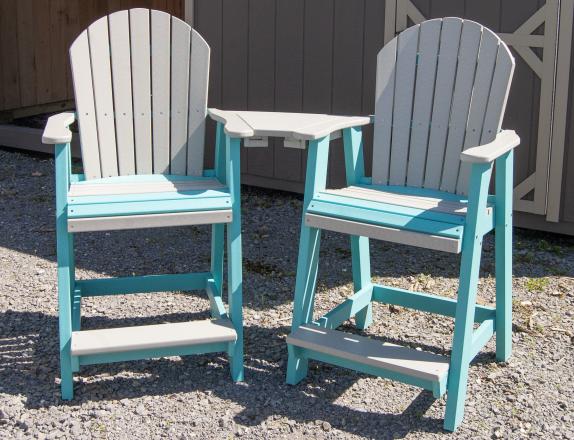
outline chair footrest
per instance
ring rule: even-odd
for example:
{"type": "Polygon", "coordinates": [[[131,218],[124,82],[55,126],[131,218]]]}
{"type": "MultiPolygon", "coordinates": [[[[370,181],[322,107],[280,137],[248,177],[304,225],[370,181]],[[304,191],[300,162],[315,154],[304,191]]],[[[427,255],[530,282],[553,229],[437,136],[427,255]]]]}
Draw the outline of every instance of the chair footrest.
{"type": "Polygon", "coordinates": [[[230,320],[225,319],[207,320],[177,323],[93,330],[78,331],[72,333],[71,346],[71,355],[76,356],[81,356],[108,353],[114,353],[172,347],[180,347],[222,342],[234,342],[237,338],[236,332],[230,320]]]}
{"type": "Polygon", "coordinates": [[[369,338],[314,326],[303,325],[287,337],[287,343],[296,346],[346,361],[344,366],[362,371],[361,366],[368,366],[435,383],[446,383],[449,366],[449,358],[431,353],[387,343],[383,343],[369,338]],[[352,368],[355,364],[359,368],[352,368]]]}

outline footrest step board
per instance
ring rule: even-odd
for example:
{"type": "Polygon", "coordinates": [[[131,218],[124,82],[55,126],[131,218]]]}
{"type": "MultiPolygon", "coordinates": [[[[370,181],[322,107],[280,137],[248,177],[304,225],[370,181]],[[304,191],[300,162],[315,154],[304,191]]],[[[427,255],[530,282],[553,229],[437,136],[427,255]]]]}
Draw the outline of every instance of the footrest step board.
{"type": "Polygon", "coordinates": [[[237,340],[237,334],[230,320],[226,319],[219,319],[165,324],[81,331],[73,332],[71,342],[71,356],[84,356],[108,353],[115,353],[164,348],[183,347],[205,344],[227,342],[233,342],[237,340]]]}
{"type": "MultiPolygon", "coordinates": [[[[437,384],[442,391],[447,380],[449,367],[449,358],[431,353],[421,351],[388,343],[384,343],[365,337],[309,325],[305,325],[300,327],[287,337],[287,343],[299,347],[347,362],[336,362],[341,366],[370,373],[376,369],[384,370],[432,384],[432,389],[437,389],[437,384]]],[[[408,383],[417,384],[418,381],[402,380],[408,383]]],[[[323,359],[310,353],[311,358],[323,359]]],[[[390,377],[396,379],[400,380],[400,377],[390,377]]]]}

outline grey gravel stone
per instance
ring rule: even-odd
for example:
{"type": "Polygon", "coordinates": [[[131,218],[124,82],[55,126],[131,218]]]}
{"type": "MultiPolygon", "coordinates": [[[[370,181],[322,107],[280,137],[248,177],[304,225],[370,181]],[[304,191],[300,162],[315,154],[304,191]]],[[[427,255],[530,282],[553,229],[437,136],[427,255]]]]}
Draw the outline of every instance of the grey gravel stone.
{"type": "MultiPolygon", "coordinates": [[[[239,437],[248,439],[293,438],[353,439],[358,438],[443,438],[442,421],[446,402],[420,389],[311,361],[308,378],[295,387],[284,384],[287,353],[284,340],[290,328],[301,210],[301,196],[244,187],[242,196],[244,271],[245,383],[235,384],[230,381],[226,354],[176,357],[82,367],[76,376],[74,401],[64,402],[59,399],[58,333],[54,217],[53,160],[48,156],[20,153],[0,148],[0,439],[27,438],[101,439],[150,438],[202,439],[239,437]]],[[[495,342],[491,340],[470,368],[465,421],[451,438],[574,438],[571,397],[574,393],[574,334],[574,239],[516,230],[514,261],[514,353],[508,363],[496,363],[494,356],[495,342]]],[[[81,234],[76,237],[77,276],[83,279],[125,275],[209,270],[210,228],[194,227],[81,234]]],[[[82,327],[88,329],[172,322],[209,317],[209,301],[202,291],[84,298],[82,327]]],[[[451,255],[374,241],[370,242],[374,282],[456,297],[459,258],[451,255]]],[[[374,303],[374,324],[364,332],[358,332],[350,322],[343,325],[344,330],[447,355],[451,346],[453,320],[374,303]]],[[[352,293],[352,275],[348,237],[324,232],[316,302],[317,318],[352,293]]],[[[491,236],[486,238],[478,303],[493,305],[495,300],[493,241],[491,236]]]]}

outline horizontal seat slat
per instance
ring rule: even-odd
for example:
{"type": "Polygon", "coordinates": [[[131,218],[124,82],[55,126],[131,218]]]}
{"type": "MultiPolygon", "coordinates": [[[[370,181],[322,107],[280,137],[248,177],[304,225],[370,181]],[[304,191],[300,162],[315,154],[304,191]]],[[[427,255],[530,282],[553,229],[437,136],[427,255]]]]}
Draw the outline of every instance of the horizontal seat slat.
{"type": "Polygon", "coordinates": [[[293,345],[336,357],[360,364],[367,365],[434,382],[440,382],[446,380],[449,368],[449,358],[431,353],[387,343],[383,343],[366,337],[350,334],[335,330],[326,329],[315,326],[303,325],[293,332],[287,337],[287,343],[293,345]]]}
{"type": "MultiPolygon", "coordinates": [[[[465,199],[454,200],[425,194],[419,191],[421,195],[399,193],[390,190],[374,189],[358,186],[351,186],[345,188],[333,190],[326,190],[325,193],[346,197],[390,204],[398,206],[417,209],[425,211],[437,212],[461,217],[465,217],[467,212],[467,204],[465,199]]],[[[492,207],[488,206],[487,208],[489,216],[492,211],[492,207]]]]}
{"type": "Polygon", "coordinates": [[[180,200],[201,199],[229,197],[229,192],[226,188],[221,190],[192,190],[178,191],[154,192],[130,194],[110,195],[96,195],[84,196],[68,197],[68,205],[104,204],[109,203],[120,203],[146,201],[163,200],[180,200]]]}
{"type": "MultiPolygon", "coordinates": [[[[122,183],[135,183],[158,182],[176,182],[191,181],[208,182],[214,180],[213,176],[191,176],[167,174],[144,174],[140,175],[131,175],[115,176],[104,178],[88,180],[84,178],[80,178],[77,183],[79,185],[94,185],[122,183]]],[[[74,174],[73,176],[84,176],[80,174],[74,174]]],[[[210,172],[213,170],[205,170],[210,172]]]]}
{"type": "Polygon", "coordinates": [[[107,195],[138,194],[166,192],[172,192],[208,190],[222,190],[226,187],[216,179],[186,180],[170,180],[166,179],[126,181],[110,181],[107,179],[101,179],[103,182],[93,183],[93,180],[85,182],[72,183],[67,196],[72,197],[107,195]]]}
{"type": "Polygon", "coordinates": [[[359,222],[388,227],[452,238],[461,239],[463,231],[463,226],[414,217],[411,215],[407,215],[389,212],[379,211],[372,209],[349,205],[344,206],[326,202],[313,198],[306,212],[328,217],[334,217],[359,222]]]}
{"type": "Polygon", "coordinates": [[[233,217],[231,208],[227,210],[203,211],[175,213],[134,215],[130,215],[106,217],[97,217],[69,219],[68,224],[68,232],[87,232],[130,229],[136,229],[162,227],[169,227],[207,224],[230,223],[233,217]]]}
{"type": "Polygon", "coordinates": [[[435,235],[402,230],[395,228],[374,225],[331,217],[327,217],[313,214],[306,214],[305,221],[306,226],[316,228],[357,236],[361,236],[396,243],[421,247],[429,249],[453,253],[459,253],[461,250],[461,240],[453,238],[443,237],[435,235]]]}
{"type": "Polygon", "coordinates": [[[448,214],[431,210],[427,210],[377,201],[370,200],[362,198],[356,198],[344,196],[328,192],[316,194],[315,199],[344,206],[353,206],[388,213],[408,216],[445,223],[449,223],[453,225],[463,225],[465,221],[465,217],[463,216],[448,214]]]}
{"type": "Polygon", "coordinates": [[[194,345],[224,342],[233,342],[238,338],[231,322],[225,318],[213,321],[209,320],[187,322],[107,329],[78,331],[72,333],[71,346],[71,355],[76,356],[81,356],[108,353],[114,353],[172,347],[185,347],[194,345]]]}
{"type": "Polygon", "coordinates": [[[219,197],[215,198],[188,199],[180,200],[163,200],[141,201],[121,203],[98,204],[76,205],[69,205],[68,210],[68,219],[80,218],[101,217],[132,215],[159,214],[178,212],[208,211],[229,209],[231,206],[231,201],[230,197],[219,197]]]}

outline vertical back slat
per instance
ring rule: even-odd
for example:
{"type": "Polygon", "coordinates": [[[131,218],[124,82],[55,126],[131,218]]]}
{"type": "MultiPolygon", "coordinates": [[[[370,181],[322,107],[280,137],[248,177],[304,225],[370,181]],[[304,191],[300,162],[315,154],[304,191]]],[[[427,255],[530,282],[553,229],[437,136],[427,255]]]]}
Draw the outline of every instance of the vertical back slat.
{"type": "Polygon", "coordinates": [[[187,162],[187,136],[188,114],[189,86],[189,65],[191,49],[190,46],[190,27],[184,22],[172,16],[172,50],[171,54],[172,62],[171,81],[172,79],[171,90],[171,173],[183,175],[186,174],[187,162]]]}
{"type": "MultiPolygon", "coordinates": [[[[486,29],[484,29],[478,57],[478,62],[474,84],[474,88],[469,111],[463,150],[479,145],[489,97],[498,50],[499,42],[499,38],[493,33],[486,29]]],[[[468,164],[459,164],[459,170],[457,182],[457,193],[463,194],[467,192],[468,176],[470,168],[468,164]]]]}
{"type": "Polygon", "coordinates": [[[508,49],[502,41],[498,49],[497,59],[491,88],[482,131],[480,143],[485,144],[493,141],[500,130],[508,97],[511,81],[514,69],[514,60],[510,55],[508,49]]]}
{"type": "Polygon", "coordinates": [[[417,187],[423,187],[424,173],[431,119],[431,115],[436,76],[437,62],[442,20],[436,19],[424,22],[420,26],[419,48],[412,127],[408,164],[407,185],[417,187]]]}
{"type": "Polygon", "coordinates": [[[447,136],[451,105],[454,88],[454,81],[456,72],[458,52],[462,26],[462,20],[457,18],[447,18],[443,20],[439,52],[439,62],[437,68],[437,74],[434,97],[431,127],[425,172],[424,187],[435,189],[439,188],[447,136]]]}
{"type": "Polygon", "coordinates": [[[118,167],[120,175],[135,175],[135,159],[133,125],[131,69],[130,39],[129,32],[129,17],[127,11],[120,11],[109,15],[109,27],[112,73],[115,118],[118,167]]]}
{"type": "Polygon", "coordinates": [[[210,51],[209,47],[203,38],[194,30],[192,30],[191,39],[190,76],[189,82],[190,86],[189,95],[187,149],[187,174],[194,176],[201,176],[203,172],[205,133],[205,124],[207,108],[209,73],[210,51]]]}
{"type": "Polygon", "coordinates": [[[413,26],[400,34],[398,38],[397,51],[395,93],[393,108],[393,122],[390,158],[389,184],[394,185],[404,185],[406,181],[407,163],[408,158],[411,127],[413,98],[415,87],[415,77],[420,26],[413,26]]]}
{"type": "Polygon", "coordinates": [[[87,179],[101,178],[98,138],[91,68],[90,53],[87,29],[79,35],[70,48],[70,56],[77,111],[79,123],[81,145],[84,173],[87,179]]]}
{"type": "Polygon", "coordinates": [[[102,177],[118,176],[117,155],[115,133],[114,111],[112,91],[108,21],[107,17],[102,17],[91,25],[88,29],[88,35],[90,46],[90,52],[97,127],[102,177]]]}
{"type": "Polygon", "coordinates": [[[184,22],[163,12],[139,8],[114,13],[95,22],[79,36],[70,49],[86,179],[120,175],[163,173],[201,176],[203,172],[204,150],[210,54],[210,48],[202,37],[184,22]]]}
{"type": "Polygon", "coordinates": [[[150,54],[149,9],[131,9],[130,14],[130,28],[132,63],[133,102],[134,120],[134,128],[136,163],[136,174],[149,174],[153,173],[152,158],[152,136],[151,113],[150,54]]]}
{"type": "Polygon", "coordinates": [[[483,28],[478,24],[468,20],[463,23],[459,52],[457,72],[455,82],[447,142],[446,146],[440,189],[449,192],[455,192],[456,188],[460,161],[460,154],[463,147],[469,110],[473,89],[477,64],[477,60],[483,28]]]}
{"type": "Polygon", "coordinates": [[[397,37],[383,47],[377,57],[377,73],[375,103],[375,116],[373,150],[373,157],[372,180],[374,184],[381,185],[388,184],[391,138],[393,119],[392,114],[394,97],[397,47],[397,37]]]}
{"type": "MultiPolygon", "coordinates": [[[[482,145],[493,141],[500,130],[509,92],[515,64],[513,58],[505,44],[501,42],[498,47],[497,59],[492,81],[491,87],[479,144],[482,145]]],[[[468,170],[463,167],[460,180],[457,185],[457,190],[462,193],[466,192],[468,185],[468,170]]]]}
{"type": "Polygon", "coordinates": [[[153,144],[153,173],[169,173],[170,159],[170,45],[170,32],[171,24],[170,15],[164,12],[151,10],[151,70],[152,92],[152,122],[153,144]]]}

